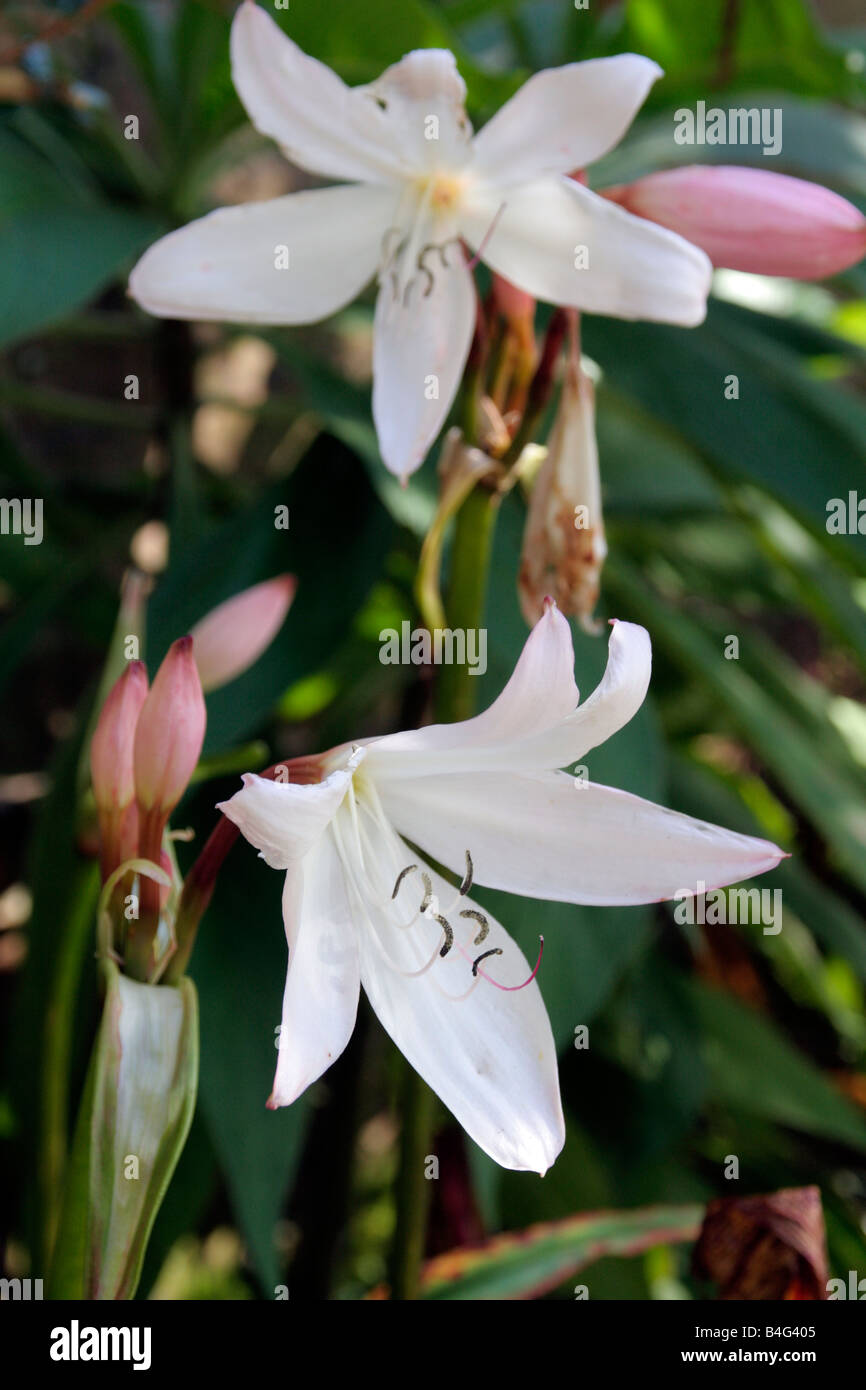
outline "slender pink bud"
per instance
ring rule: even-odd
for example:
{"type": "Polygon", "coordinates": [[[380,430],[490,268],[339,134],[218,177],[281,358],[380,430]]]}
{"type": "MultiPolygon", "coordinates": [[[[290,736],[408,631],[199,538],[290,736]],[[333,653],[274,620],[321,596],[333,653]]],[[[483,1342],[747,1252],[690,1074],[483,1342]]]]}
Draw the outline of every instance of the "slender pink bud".
{"type": "Polygon", "coordinates": [[[193,638],[187,635],[173,643],[159,669],[140,713],[134,743],[135,792],[139,807],[149,821],[158,818],[164,822],[184,792],[200,756],[206,725],[206,713],[200,679],[193,655],[193,638]]]}
{"type": "Polygon", "coordinates": [[[269,645],[281,627],[295,594],[296,582],[294,576],[284,575],[249,588],[214,608],[192,630],[195,659],[203,690],[207,692],[226,684],[251,666],[269,645]]]}
{"type": "Polygon", "coordinates": [[[132,802],[135,792],[133,761],[133,749],[137,722],[148,692],[147,670],[140,660],[128,664],[107,695],[92,737],[90,753],[91,778],[95,801],[100,815],[121,811],[132,802]]]}
{"type": "Polygon", "coordinates": [[[508,320],[519,322],[527,320],[532,321],[535,312],[536,302],[533,296],[515,286],[502,276],[494,273],[492,277],[492,292],[494,301],[500,313],[508,320]]]}
{"type": "Polygon", "coordinates": [[[635,215],[660,223],[705,250],[716,267],[810,280],[831,276],[858,262],[866,253],[866,218],[849,202],[821,185],[765,170],[741,166],[688,166],[652,174],[626,185],[600,191],[635,215]]]}

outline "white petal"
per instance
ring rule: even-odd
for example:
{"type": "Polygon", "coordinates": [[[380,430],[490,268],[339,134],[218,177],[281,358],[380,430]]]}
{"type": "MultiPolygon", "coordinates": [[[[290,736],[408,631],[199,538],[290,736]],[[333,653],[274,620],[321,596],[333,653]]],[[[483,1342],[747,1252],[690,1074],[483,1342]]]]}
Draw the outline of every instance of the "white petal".
{"type": "Polygon", "coordinates": [[[354,1029],[360,986],[358,951],[340,864],[330,835],[326,832],[301,862],[288,869],[283,896],[283,912],[289,956],[279,1039],[279,1052],[272,1097],[270,1107],[289,1105],[341,1055],[354,1029]]]}
{"type": "Polygon", "coordinates": [[[447,50],[425,49],[411,52],[389,68],[366,89],[376,100],[384,105],[384,119],[395,148],[400,150],[403,167],[414,172],[436,168],[453,170],[462,166],[470,156],[472,130],[464,109],[466,87],[458,71],[454,54],[447,50]]]}
{"type": "Polygon", "coordinates": [[[330,68],[305,54],[260,6],[243,2],[236,14],[231,33],[232,76],[237,92],[257,129],[276,140],[294,163],[316,173],[338,179],[389,182],[399,173],[399,156],[383,112],[366,91],[349,89],[330,68]]]}
{"type": "MultiPolygon", "coordinates": [[[[473,945],[480,924],[452,914],[455,944],[445,959],[438,957],[428,972],[411,978],[399,971],[419,969],[436,951],[442,934],[438,923],[423,918],[404,930],[395,925],[389,902],[392,882],[380,881],[381,911],[370,903],[375,929],[359,932],[362,983],[378,1018],[406,1058],[443,1101],[472,1139],[503,1167],[545,1173],[564,1143],[564,1124],[559,1093],[555,1046],[541,993],[535,980],[523,989],[505,993],[480,976],[468,997],[457,999],[473,985],[472,962],[481,952],[497,946],[503,954],[485,961],[481,968],[505,985],[523,984],[531,972],[524,956],[499,923],[488,914],[490,932],[482,946],[473,945]]],[[[401,890],[398,901],[407,920],[417,905],[421,890],[411,878],[401,890]]],[[[430,873],[443,912],[455,894],[440,876],[430,873]]],[[[401,846],[397,852],[405,859],[408,852],[401,846]]],[[[465,898],[460,908],[475,906],[465,898]]]]}
{"type": "MultiPolygon", "coordinates": [[[[574,655],[570,627],[555,605],[551,605],[531,630],[510,679],[497,699],[480,715],[460,723],[434,725],[381,738],[367,745],[368,769],[376,779],[414,777],[427,772],[459,770],[478,761],[486,765],[492,752],[494,765],[501,765],[506,759],[501,750],[534,735],[553,734],[578,705],[578,691],[573,679],[574,655]]],[[[563,766],[575,756],[549,766],[563,766]]]]}
{"type": "Polygon", "coordinates": [[[244,774],[243,788],[227,801],[216,806],[235,825],[272,868],[285,869],[305,855],[319,838],[341,804],[355,769],[363,758],[365,750],[359,749],[352,754],[347,765],[332,772],[319,784],[300,784],[273,781],[254,774],[244,774]]]}
{"type": "Polygon", "coordinates": [[[297,192],[269,201],[222,208],[165,236],[144,253],[128,281],[131,295],[150,313],[167,317],[252,323],[295,324],[313,322],[336,311],[352,299],[374,275],[380,262],[385,234],[392,221],[398,199],[394,189],[350,186],[297,192]]]}
{"type": "Polygon", "coordinates": [[[641,318],[693,326],[704,320],[712,267],[707,255],[667,229],[632,215],[570,179],[551,176],[514,188],[498,188],[480,181],[469,186],[460,210],[461,232],[489,266],[518,287],[543,301],[627,319],[641,318]]]}
{"type": "Polygon", "coordinates": [[[428,777],[419,782],[389,781],[379,788],[385,813],[398,831],[433,858],[462,874],[467,848],[472,856],[476,883],[537,898],[597,905],[627,905],[667,900],[704,882],[708,890],[746,879],[773,868],[785,854],[777,846],[672,811],[625,792],[560,773],[479,772],[428,777]]]}
{"type": "Polygon", "coordinates": [[[375,316],[373,413],[383,460],[389,469],[402,479],[420,466],[446,419],[462,375],[475,326],[476,304],[474,283],[459,245],[450,244],[444,251],[445,265],[435,247],[423,259],[431,275],[419,270],[401,295],[391,276],[386,276],[379,291],[375,316]]]}
{"type": "Polygon", "coordinates": [[[525,182],[549,173],[564,174],[576,172],[608,152],[623,136],[662,70],[651,60],[633,53],[589,60],[539,72],[530,78],[474,138],[476,165],[483,176],[502,186],[525,182]]]}
{"type": "Polygon", "coordinates": [[[509,748],[507,758],[509,767],[553,770],[570,765],[615,734],[631,720],[643,704],[651,677],[652,655],[649,633],[639,625],[615,620],[610,634],[607,665],[602,680],[585,702],[548,730],[526,737],[509,748]]]}

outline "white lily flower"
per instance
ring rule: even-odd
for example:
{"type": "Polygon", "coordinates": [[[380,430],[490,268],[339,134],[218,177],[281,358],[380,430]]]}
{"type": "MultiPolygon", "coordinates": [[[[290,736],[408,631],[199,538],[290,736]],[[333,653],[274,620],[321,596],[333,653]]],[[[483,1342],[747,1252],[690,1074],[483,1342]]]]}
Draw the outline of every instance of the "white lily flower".
{"type": "Polygon", "coordinates": [[[531,897],[587,904],[641,904],[671,898],[694,884],[723,886],[773,868],[784,855],[775,845],[681,815],[614,788],[576,781],[562,770],[620,729],[639,709],[649,684],[651,653],[647,631],[629,623],[614,624],[605,677],[586,703],[578,704],[570,628],[552,603],[530,634],[509,683],[487,711],[468,721],[387,736],[323,754],[320,784],[279,783],[247,774],[243,789],[219,807],[272,866],[286,872],[283,908],[290,956],[272,1106],[289,1105],[344,1050],[354,1027],[360,985],[392,1039],[478,1145],[504,1167],[545,1172],[563,1146],[564,1130],[553,1037],[534,972],[504,928],[467,896],[469,880],[531,897]],[[405,842],[464,878],[458,893],[405,842]]]}
{"type": "Polygon", "coordinates": [[[536,298],[597,313],[693,325],[703,320],[712,271],[708,257],[677,234],[628,212],[565,176],[604,155],[620,140],[662,69],[634,53],[590,60],[535,74],[474,138],[464,108],[466,90],[451,51],[413,51],[368,86],[349,88],[329,68],[303,53],[261,8],[246,0],[235,16],[231,38],[233,83],[255,126],[302,168],[343,184],[213,212],[157,242],[141,259],[130,277],[130,293],[149,312],[167,317],[289,325],[318,321],[349,303],[377,273],[379,290],[375,319],[373,409],[383,460],[401,478],[419,466],[449,413],[469,351],[476,317],[476,295],[463,241],[496,272],[536,298]]]}

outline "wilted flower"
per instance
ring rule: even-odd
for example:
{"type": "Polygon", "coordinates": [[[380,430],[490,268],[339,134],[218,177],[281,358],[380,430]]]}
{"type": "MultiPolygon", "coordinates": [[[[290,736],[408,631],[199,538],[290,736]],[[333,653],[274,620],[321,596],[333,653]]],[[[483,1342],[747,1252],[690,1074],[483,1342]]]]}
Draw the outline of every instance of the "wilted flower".
{"type": "Polygon", "coordinates": [[[635,214],[676,231],[707,253],[715,266],[768,275],[812,280],[837,274],[866,256],[866,219],[856,206],[821,185],[770,171],[736,166],[686,166],[648,175],[629,184],[603,190],[604,195],[635,214]]]}
{"type": "Polygon", "coordinates": [[[717,1283],[721,1300],[818,1300],[827,1298],[828,1268],[824,1219],[819,1188],[813,1186],[783,1190],[765,1195],[721,1198],[710,1201],[693,1258],[695,1273],[717,1283]]]}
{"type": "Polygon", "coordinates": [[[131,275],[130,292],[149,312],[176,318],[291,324],[315,322],[350,302],[375,274],[380,285],[375,318],[373,409],[383,460],[401,477],[418,468],[448,414],[466,363],[476,319],[476,294],[461,241],[515,286],[536,298],[626,318],[646,318],[689,325],[703,320],[711,268],[703,253],[671,232],[633,216],[564,176],[604,155],[620,140],[661,69],[634,53],[597,59],[535,74],[474,138],[464,109],[465,87],[450,51],[413,51],[368,86],[349,89],[331,70],[303,53],[262,10],[248,0],[236,13],[231,40],[233,82],[256,128],[275,139],[295,164],[344,185],[298,192],[275,200],[221,209],[157,242],[143,257],[131,275]]]}
{"type": "Polygon", "coordinates": [[[563,614],[576,616],[588,631],[599,631],[591,619],[598,599],[601,571],[607,551],[603,523],[593,384],[577,358],[568,361],[562,393],[546,454],[533,484],[524,534],[518,589],[523,614],[530,626],[541,618],[546,597],[553,597],[563,614]]]}
{"type": "Polygon", "coordinates": [[[467,895],[473,882],[536,898],[587,904],[635,904],[670,899],[690,880],[725,885],[772,868],[784,853],[773,844],[681,815],[624,792],[574,778],[561,771],[619,730],[639,709],[648,687],[651,657],[647,631],[628,622],[614,625],[606,675],[586,703],[578,705],[570,627],[552,603],[530,634],[507,687],[486,712],[465,722],[431,726],[333,750],[320,758],[320,783],[303,785],[246,775],[242,790],[219,807],[272,866],[286,873],[282,908],[290,953],[272,1107],[289,1104],[340,1056],[353,1030],[361,984],[389,1035],[479,1146],[504,1167],[545,1172],[565,1140],[553,1038],[534,971],[503,927],[467,895]],[[456,891],[431,866],[435,861],[464,878],[456,891]]]}

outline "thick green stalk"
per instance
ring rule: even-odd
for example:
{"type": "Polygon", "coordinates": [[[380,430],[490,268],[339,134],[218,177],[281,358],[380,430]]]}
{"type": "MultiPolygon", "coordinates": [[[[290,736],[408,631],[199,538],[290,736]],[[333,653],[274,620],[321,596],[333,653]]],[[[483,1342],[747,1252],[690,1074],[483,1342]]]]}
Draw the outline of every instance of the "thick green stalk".
{"type": "MultiPolygon", "coordinates": [[[[395,1300],[413,1300],[417,1298],[426,1237],[430,1184],[425,1175],[425,1158],[430,1152],[436,1101],[434,1095],[408,1063],[404,1063],[401,1115],[400,1165],[396,1189],[397,1216],[391,1261],[391,1297],[395,1300]]],[[[483,621],[498,498],[478,485],[469,495],[457,515],[446,607],[450,627],[467,630],[479,627],[483,621]]],[[[440,669],[434,705],[436,721],[454,722],[469,718],[474,712],[476,678],[470,676],[468,667],[445,666],[440,669]]]]}
{"type": "MultiPolygon", "coordinates": [[[[477,486],[469,495],[457,515],[452,553],[446,610],[450,628],[468,631],[479,627],[483,623],[489,567],[499,498],[483,487],[477,486]]],[[[440,667],[435,700],[435,716],[438,721],[453,722],[469,718],[473,714],[477,678],[470,675],[469,667],[453,664],[440,667]]]]}

